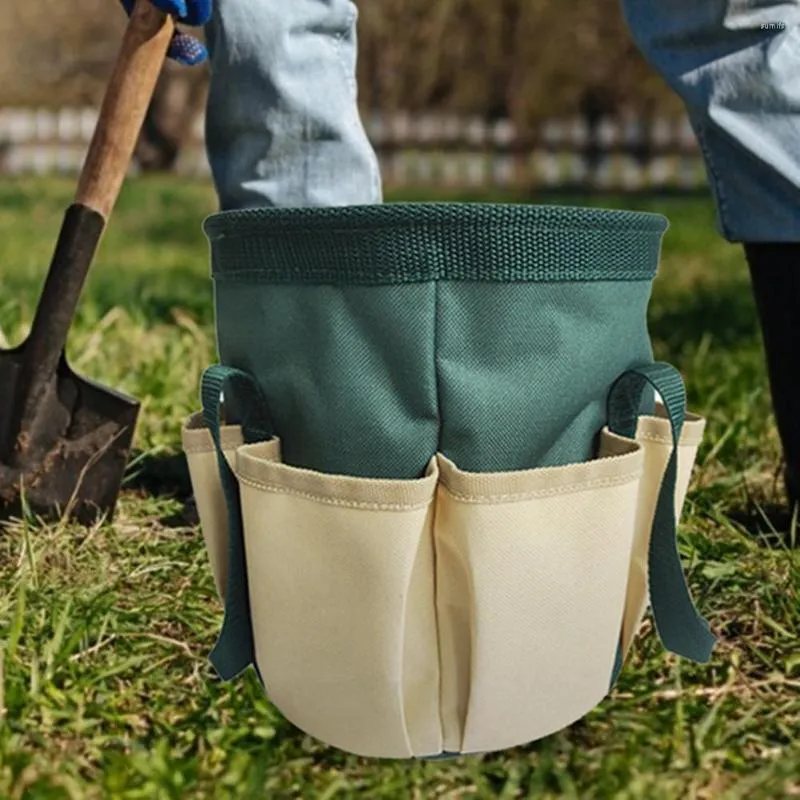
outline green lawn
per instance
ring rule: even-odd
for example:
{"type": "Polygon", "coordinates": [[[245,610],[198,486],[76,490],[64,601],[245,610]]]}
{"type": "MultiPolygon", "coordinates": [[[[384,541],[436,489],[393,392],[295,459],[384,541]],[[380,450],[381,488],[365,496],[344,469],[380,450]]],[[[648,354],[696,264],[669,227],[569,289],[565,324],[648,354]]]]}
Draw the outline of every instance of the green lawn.
{"type": "MultiPolygon", "coordinates": [[[[767,507],[782,500],[778,446],[742,251],[716,237],[711,203],[705,199],[558,198],[560,202],[662,210],[672,221],[650,311],[656,357],[672,361],[686,378],[690,408],[708,418],[708,426],[681,526],[681,546],[695,597],[721,639],[711,664],[702,667],[665,655],[650,629],[649,617],[615,690],[601,706],[572,728],[529,746],[495,755],[441,762],[381,762],[346,756],[302,735],[269,705],[252,673],[226,686],[216,679],[206,659],[222,619],[199,531],[183,502],[189,484],[180,447],[180,422],[197,406],[200,371],[214,360],[213,310],[206,243],[199,224],[216,203],[209,185],[161,178],[133,181],[125,189],[87,286],[69,349],[74,368],[144,401],[134,457],[115,524],[86,531],[65,525],[45,527],[30,521],[9,526],[0,536],[0,798],[420,798],[781,798],[800,796],[800,557],[769,533],[770,523],[785,531],[789,523],[767,507]]],[[[20,341],[29,323],[72,183],[67,180],[5,180],[0,186],[0,347],[20,341]]]]}

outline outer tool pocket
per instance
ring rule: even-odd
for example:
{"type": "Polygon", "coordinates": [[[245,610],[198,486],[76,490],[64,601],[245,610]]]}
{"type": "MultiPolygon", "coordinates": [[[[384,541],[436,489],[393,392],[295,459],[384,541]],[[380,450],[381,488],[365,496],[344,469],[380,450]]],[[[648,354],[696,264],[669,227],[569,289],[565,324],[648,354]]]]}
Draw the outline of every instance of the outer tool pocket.
{"type": "Polygon", "coordinates": [[[643,451],[635,441],[602,431],[604,458],[582,463],[510,473],[466,473],[440,455],[441,482],[438,488],[435,534],[437,559],[437,609],[439,617],[442,679],[442,711],[445,750],[468,752],[504,749],[546,736],[581,718],[607,694],[620,632],[636,519],[637,499],[643,464],[643,451]]]}
{"type": "Polygon", "coordinates": [[[336,476],[290,467],[280,463],[278,440],[239,447],[236,460],[240,491],[256,660],[271,700],[289,720],[308,733],[339,748],[366,756],[403,757],[436,753],[442,748],[438,709],[439,676],[434,595],[433,537],[433,501],[438,472],[434,458],[420,480],[384,480],[336,476]]]}
{"type": "MultiPolygon", "coordinates": [[[[673,444],[669,418],[663,405],[657,403],[654,416],[641,416],[638,421],[636,438],[644,450],[643,472],[636,514],[636,523],[628,582],[628,589],[622,631],[622,656],[626,656],[648,604],[648,553],[656,505],[673,444]]],[[[687,412],[678,444],[677,469],[675,492],[675,519],[680,518],[698,448],[702,440],[706,421],[698,415],[687,412]]],[[[607,439],[600,443],[599,456],[607,453],[607,439]]]]}
{"type": "MultiPolygon", "coordinates": [[[[224,602],[228,571],[228,519],[225,499],[220,478],[216,452],[212,436],[204,424],[202,413],[197,412],[185,421],[182,431],[182,444],[186,456],[198,514],[215,583],[220,599],[224,602]]],[[[241,426],[222,426],[220,432],[222,448],[227,459],[233,464],[236,449],[243,444],[241,426]]]]}

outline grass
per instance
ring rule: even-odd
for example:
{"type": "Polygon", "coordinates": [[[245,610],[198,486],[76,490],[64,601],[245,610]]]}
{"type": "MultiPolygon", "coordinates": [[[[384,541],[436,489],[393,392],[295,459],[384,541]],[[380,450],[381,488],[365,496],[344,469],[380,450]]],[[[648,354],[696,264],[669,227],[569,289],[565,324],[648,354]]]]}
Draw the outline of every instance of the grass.
{"type": "MultiPolygon", "coordinates": [[[[184,504],[189,485],[180,449],[180,421],[197,406],[200,371],[215,359],[212,298],[206,246],[199,222],[215,205],[210,186],[157,178],[128,183],[86,288],[69,348],[73,366],[144,401],[136,448],[116,522],[88,530],[27,520],[9,525],[0,537],[0,798],[43,798],[380,798],[782,798],[800,795],[800,651],[798,640],[800,560],[769,528],[788,525],[767,509],[783,501],[778,475],[780,457],[746,270],[740,250],[718,239],[708,199],[557,198],[562,202],[660,210],[672,220],[649,314],[657,357],[673,361],[687,380],[690,408],[708,417],[708,427],[683,516],[680,540],[695,597],[721,639],[711,664],[700,666],[665,655],[646,622],[617,686],[602,704],[573,727],[523,748],[477,758],[440,762],[395,762],[361,759],[328,748],[297,731],[268,703],[252,673],[228,685],[217,681],[206,661],[221,619],[199,530],[184,504]]],[[[27,330],[72,182],[27,178],[0,184],[0,328],[8,345],[20,341],[27,330]]]]}

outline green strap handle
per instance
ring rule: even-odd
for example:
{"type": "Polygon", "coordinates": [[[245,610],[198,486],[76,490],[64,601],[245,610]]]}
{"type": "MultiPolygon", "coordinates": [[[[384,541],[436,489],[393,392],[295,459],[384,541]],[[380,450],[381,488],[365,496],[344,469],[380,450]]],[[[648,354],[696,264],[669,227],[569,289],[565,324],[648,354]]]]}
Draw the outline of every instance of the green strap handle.
{"type": "MultiPolygon", "coordinates": [[[[708,663],[716,640],[707,622],[698,612],[692,600],[681,563],[677,543],[674,501],[676,484],[678,445],[686,413],[686,393],[680,373],[671,364],[656,362],[635,367],[622,374],[611,387],[608,398],[608,426],[612,432],[634,439],[644,390],[649,383],[661,396],[671,425],[673,447],[658,497],[650,540],[648,563],[650,600],[657,632],[665,648],[674,653],[700,663],[708,663]]],[[[617,660],[614,679],[621,666],[621,659],[617,660]]]]}
{"type": "Polygon", "coordinates": [[[228,572],[226,585],[224,622],[217,641],[210,655],[210,661],[221,678],[226,681],[235,678],[251,664],[256,666],[249,597],[238,482],[222,449],[220,437],[220,425],[221,397],[226,395],[226,423],[241,423],[243,439],[247,443],[267,440],[273,437],[273,427],[268,415],[266,401],[257,382],[249,374],[237,369],[221,365],[212,365],[202,375],[201,395],[204,421],[213,438],[217,456],[219,472],[228,514],[228,572]],[[234,398],[237,402],[236,408],[242,410],[241,419],[230,418],[234,398]]]}

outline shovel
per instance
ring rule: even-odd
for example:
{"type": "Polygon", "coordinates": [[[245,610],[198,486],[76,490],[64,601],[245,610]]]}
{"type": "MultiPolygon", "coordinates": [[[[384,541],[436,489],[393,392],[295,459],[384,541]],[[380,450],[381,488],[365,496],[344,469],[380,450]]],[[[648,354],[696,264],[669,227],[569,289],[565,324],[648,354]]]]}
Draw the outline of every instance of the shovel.
{"type": "Polygon", "coordinates": [[[112,519],[129,455],[140,405],[136,400],[73,373],[64,355],[67,337],[85,279],[122,185],[175,27],[172,19],[145,0],[138,0],[129,21],[118,58],[107,88],[96,127],[82,171],[74,202],[66,212],[29,337],[16,349],[0,351],[0,520],[19,515],[26,509],[46,519],[67,518],[88,526],[102,517],[112,519]]]}

